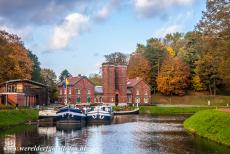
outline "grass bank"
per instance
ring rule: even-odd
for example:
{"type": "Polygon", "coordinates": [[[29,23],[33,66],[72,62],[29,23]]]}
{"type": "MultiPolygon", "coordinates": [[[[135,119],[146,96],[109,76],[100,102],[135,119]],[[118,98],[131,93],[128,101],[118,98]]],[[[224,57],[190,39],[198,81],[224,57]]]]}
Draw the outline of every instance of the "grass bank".
{"type": "Polygon", "coordinates": [[[132,106],[113,106],[113,111],[130,111],[136,109],[136,107],[132,106]]]}
{"type": "Polygon", "coordinates": [[[167,107],[151,106],[140,106],[140,113],[155,114],[191,114],[195,113],[199,111],[209,109],[214,107],[167,107]]]}
{"type": "Polygon", "coordinates": [[[0,110],[0,128],[1,130],[6,129],[13,126],[24,123],[27,121],[31,120],[35,120],[38,119],[38,110],[32,109],[21,109],[17,110],[15,109],[13,110],[0,110]]]}
{"type": "Polygon", "coordinates": [[[194,95],[176,96],[171,96],[171,102],[169,96],[164,96],[160,94],[156,94],[158,95],[152,95],[151,103],[156,104],[181,104],[192,105],[196,105],[207,106],[208,104],[208,100],[210,100],[211,106],[227,106],[228,103],[230,107],[230,96],[224,96],[218,95],[214,97],[209,98],[211,97],[208,95],[194,95]]]}
{"type": "Polygon", "coordinates": [[[198,112],[186,120],[185,119],[184,125],[185,129],[186,129],[191,132],[197,134],[201,136],[225,145],[230,146],[230,113],[220,111],[212,109],[213,110],[206,110],[198,112]]]}

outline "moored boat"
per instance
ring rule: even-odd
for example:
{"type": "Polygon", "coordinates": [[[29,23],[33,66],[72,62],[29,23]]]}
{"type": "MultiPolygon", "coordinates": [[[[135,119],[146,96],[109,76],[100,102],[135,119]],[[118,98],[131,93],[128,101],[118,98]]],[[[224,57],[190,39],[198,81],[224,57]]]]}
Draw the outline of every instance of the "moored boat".
{"type": "Polygon", "coordinates": [[[99,106],[91,107],[91,110],[87,111],[87,123],[110,123],[112,121],[113,117],[113,111],[111,106],[107,105],[101,105],[99,106]]]}
{"type": "Polygon", "coordinates": [[[66,106],[58,110],[56,114],[57,114],[56,119],[56,123],[59,124],[85,124],[86,120],[86,116],[80,108],[74,107],[69,105],[67,106],[66,106]]]}

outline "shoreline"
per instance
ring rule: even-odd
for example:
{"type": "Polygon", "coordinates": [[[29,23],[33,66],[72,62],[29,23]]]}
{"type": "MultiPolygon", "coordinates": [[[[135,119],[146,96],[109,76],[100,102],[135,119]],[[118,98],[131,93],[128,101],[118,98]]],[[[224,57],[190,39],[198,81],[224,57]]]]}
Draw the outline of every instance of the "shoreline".
{"type": "Polygon", "coordinates": [[[228,112],[223,112],[219,110],[214,109],[210,109],[210,110],[199,111],[190,117],[185,120],[183,126],[184,124],[184,128],[189,132],[200,136],[213,141],[227,146],[230,147],[230,113],[228,112]]]}
{"type": "Polygon", "coordinates": [[[24,124],[29,121],[36,120],[38,119],[38,110],[34,109],[13,109],[9,110],[1,110],[0,113],[0,130],[5,130],[9,128],[11,128],[18,125],[24,124]]]}

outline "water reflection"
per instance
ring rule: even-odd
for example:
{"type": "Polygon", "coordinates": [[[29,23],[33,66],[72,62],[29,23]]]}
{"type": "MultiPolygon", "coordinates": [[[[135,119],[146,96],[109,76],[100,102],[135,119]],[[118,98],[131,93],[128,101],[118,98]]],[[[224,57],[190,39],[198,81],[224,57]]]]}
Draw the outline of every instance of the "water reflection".
{"type": "MultiPolygon", "coordinates": [[[[132,115],[128,116],[115,116],[112,124],[108,125],[93,125],[85,127],[77,126],[66,126],[36,127],[32,129],[26,129],[19,132],[14,132],[6,135],[0,139],[0,153],[25,153],[14,148],[27,146],[32,147],[37,146],[43,147],[48,146],[53,148],[48,152],[53,153],[96,153],[133,153],[131,154],[140,153],[168,153],[172,154],[189,153],[209,153],[211,154],[230,153],[230,149],[226,147],[188,133],[183,128],[182,123],[186,116],[160,116],[138,115],[132,115]],[[69,149],[60,149],[62,148],[71,148],[69,149]],[[5,148],[10,147],[12,148],[5,148]]],[[[44,153],[40,151],[32,153],[44,153]]]]}

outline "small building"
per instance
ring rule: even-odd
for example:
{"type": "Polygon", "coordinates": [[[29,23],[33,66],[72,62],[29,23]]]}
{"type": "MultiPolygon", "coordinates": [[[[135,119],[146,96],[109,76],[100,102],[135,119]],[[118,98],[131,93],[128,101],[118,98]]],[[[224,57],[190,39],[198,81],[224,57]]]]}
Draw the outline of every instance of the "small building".
{"type": "Polygon", "coordinates": [[[0,84],[0,103],[3,104],[7,105],[24,106],[46,105],[49,103],[48,90],[48,86],[45,85],[34,81],[23,79],[18,79],[14,80],[10,80],[0,84]]]}
{"type": "Polygon", "coordinates": [[[150,86],[141,79],[141,78],[138,77],[134,79],[128,79],[127,82],[127,95],[128,103],[149,103],[151,98],[151,90],[150,86]]]}
{"type": "Polygon", "coordinates": [[[69,83],[66,89],[64,86],[64,82],[66,81],[61,82],[58,86],[59,94],[59,102],[63,104],[68,100],[69,103],[74,104],[81,104],[86,103],[91,104],[89,103],[94,103],[95,90],[94,87],[95,87],[93,83],[85,76],[78,75],[77,77],[68,77],[67,79],[69,83]]]}

